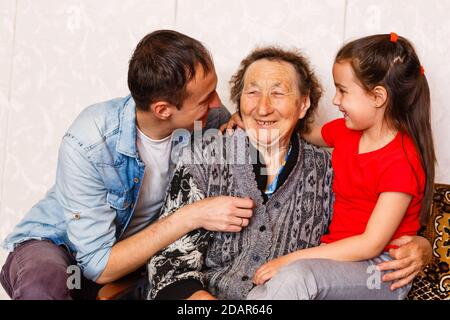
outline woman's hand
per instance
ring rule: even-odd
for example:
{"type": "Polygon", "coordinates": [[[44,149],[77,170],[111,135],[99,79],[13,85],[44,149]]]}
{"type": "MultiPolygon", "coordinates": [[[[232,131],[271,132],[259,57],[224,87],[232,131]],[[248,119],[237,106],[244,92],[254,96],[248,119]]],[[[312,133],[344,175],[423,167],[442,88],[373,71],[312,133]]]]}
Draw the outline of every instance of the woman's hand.
{"type": "Polygon", "coordinates": [[[238,127],[242,129],[244,129],[244,125],[240,116],[238,112],[235,112],[231,117],[228,122],[222,125],[219,130],[222,132],[226,131],[225,130],[230,133],[232,133],[235,128],[238,127]]]}
{"type": "Polygon", "coordinates": [[[431,261],[432,253],[431,245],[425,238],[418,236],[404,236],[395,240],[389,244],[398,246],[398,249],[392,249],[388,252],[394,260],[382,263],[378,265],[379,270],[384,271],[391,270],[393,271],[383,276],[383,281],[387,282],[392,281],[391,290],[395,290],[411,283],[416,275],[431,261]]]}
{"type": "Polygon", "coordinates": [[[272,278],[278,271],[282,266],[289,264],[293,260],[287,255],[277,258],[272,260],[264,264],[259,268],[257,270],[253,278],[253,283],[257,285],[261,285],[263,284],[272,278]]]}

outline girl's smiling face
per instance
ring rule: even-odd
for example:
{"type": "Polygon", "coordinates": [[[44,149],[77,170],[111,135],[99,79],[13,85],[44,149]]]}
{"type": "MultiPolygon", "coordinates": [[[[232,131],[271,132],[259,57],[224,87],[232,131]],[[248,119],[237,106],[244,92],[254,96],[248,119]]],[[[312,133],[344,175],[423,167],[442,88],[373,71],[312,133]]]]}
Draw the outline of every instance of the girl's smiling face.
{"type": "Polygon", "coordinates": [[[343,114],[347,128],[354,130],[365,130],[374,126],[378,121],[383,120],[384,108],[379,108],[375,95],[366,91],[357,79],[349,62],[344,61],[334,63],[333,70],[333,76],[336,89],[336,93],[333,99],[333,104],[336,105],[343,114]]]}

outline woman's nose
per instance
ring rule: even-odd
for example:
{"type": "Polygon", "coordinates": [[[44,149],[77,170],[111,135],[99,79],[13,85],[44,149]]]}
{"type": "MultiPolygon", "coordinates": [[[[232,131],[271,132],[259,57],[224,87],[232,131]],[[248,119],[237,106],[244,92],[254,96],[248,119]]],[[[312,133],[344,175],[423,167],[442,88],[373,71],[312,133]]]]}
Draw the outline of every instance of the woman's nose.
{"type": "Polygon", "coordinates": [[[262,95],[260,99],[259,100],[257,107],[257,113],[262,116],[264,116],[269,114],[273,112],[273,108],[270,100],[266,95],[262,95]]]}

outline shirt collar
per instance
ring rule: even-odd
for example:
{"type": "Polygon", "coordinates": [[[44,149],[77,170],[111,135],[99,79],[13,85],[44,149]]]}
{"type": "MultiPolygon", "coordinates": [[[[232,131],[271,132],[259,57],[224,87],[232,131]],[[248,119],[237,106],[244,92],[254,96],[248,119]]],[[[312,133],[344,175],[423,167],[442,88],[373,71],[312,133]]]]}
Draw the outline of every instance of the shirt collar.
{"type": "MultiPolygon", "coordinates": [[[[295,166],[297,162],[299,153],[299,140],[298,133],[293,132],[291,139],[291,143],[292,149],[290,153],[287,158],[284,170],[281,171],[275,191],[277,191],[285,182],[295,166]]],[[[253,170],[258,187],[263,197],[264,203],[267,203],[268,197],[265,193],[266,188],[267,184],[267,175],[261,175],[261,169],[265,167],[264,160],[262,154],[261,155],[257,149],[250,153],[252,157],[253,170]]],[[[250,143],[250,148],[255,149],[253,145],[250,143]]]]}
{"type": "Polygon", "coordinates": [[[128,96],[120,116],[120,121],[118,137],[116,148],[116,151],[130,157],[138,158],[136,144],[136,106],[134,101],[131,96],[128,96]]]}

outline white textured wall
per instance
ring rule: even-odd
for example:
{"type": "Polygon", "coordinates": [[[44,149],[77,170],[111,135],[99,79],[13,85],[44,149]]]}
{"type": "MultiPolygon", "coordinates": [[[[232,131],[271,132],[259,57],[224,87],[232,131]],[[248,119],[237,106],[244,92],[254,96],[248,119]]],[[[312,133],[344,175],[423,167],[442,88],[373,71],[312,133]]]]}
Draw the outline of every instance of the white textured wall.
{"type": "MultiPolygon", "coordinates": [[[[58,145],[63,133],[79,112],[89,104],[127,94],[126,78],[127,62],[137,42],[147,33],[159,28],[171,28],[188,34],[202,41],[212,51],[219,77],[219,94],[230,109],[234,110],[228,99],[228,80],[242,58],[256,45],[273,44],[301,48],[310,58],[326,89],[319,120],[324,121],[338,116],[337,109],[330,104],[334,89],[332,82],[331,69],[334,54],[344,41],[369,34],[396,32],[411,39],[415,44],[425,67],[432,91],[433,107],[433,124],[439,164],[436,181],[450,184],[450,125],[448,78],[450,74],[449,56],[450,42],[450,1],[444,0],[281,0],[277,1],[247,0],[171,0],[161,1],[135,0],[131,1],[113,0],[1,0],[0,5],[0,239],[4,238],[28,209],[41,198],[54,179],[58,145]]],[[[0,266],[4,260],[6,253],[0,250],[0,266]]],[[[0,299],[6,297],[0,288],[0,299]]]]}

